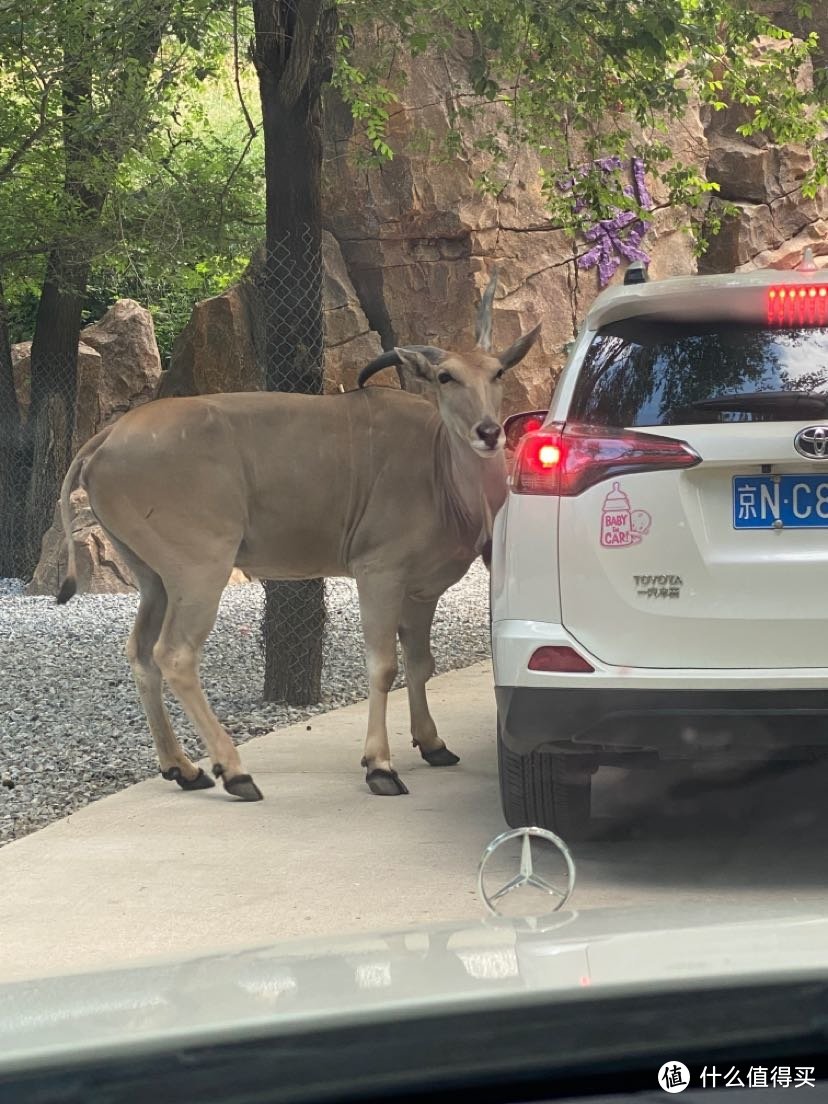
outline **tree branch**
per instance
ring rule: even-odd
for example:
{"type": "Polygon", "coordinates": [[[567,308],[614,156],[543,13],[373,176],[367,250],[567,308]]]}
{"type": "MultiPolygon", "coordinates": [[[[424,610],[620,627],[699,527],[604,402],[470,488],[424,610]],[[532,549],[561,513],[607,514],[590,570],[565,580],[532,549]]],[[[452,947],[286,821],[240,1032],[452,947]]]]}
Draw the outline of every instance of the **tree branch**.
{"type": "Polygon", "coordinates": [[[39,107],[39,115],[38,122],[35,128],[8,157],[5,163],[0,168],[0,182],[9,178],[28,152],[43,135],[49,129],[60,121],[47,118],[48,101],[54,82],[54,77],[43,86],[39,107]]]}
{"type": "Polygon", "coordinates": [[[233,0],[232,18],[233,22],[233,54],[234,80],[238,98],[248,129],[251,140],[256,136],[257,131],[249,112],[245,101],[241,85],[240,76],[238,23],[238,0],[233,0]]]}
{"type": "Polygon", "coordinates": [[[257,135],[255,128],[249,135],[239,158],[230,173],[222,188],[219,198],[219,208],[221,215],[222,222],[225,214],[225,201],[231,185],[245,159],[250,148],[257,135]]]}

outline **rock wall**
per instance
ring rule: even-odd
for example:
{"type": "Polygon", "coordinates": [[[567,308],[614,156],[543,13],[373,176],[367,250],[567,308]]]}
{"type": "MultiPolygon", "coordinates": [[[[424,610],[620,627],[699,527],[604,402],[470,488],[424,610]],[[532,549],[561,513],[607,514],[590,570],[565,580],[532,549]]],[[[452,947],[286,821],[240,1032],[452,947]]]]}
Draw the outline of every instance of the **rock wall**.
{"type": "MultiPolygon", "coordinates": [[[[440,145],[468,91],[463,85],[464,58],[458,54],[411,59],[397,50],[389,79],[404,91],[390,122],[395,159],[377,171],[358,168],[352,155],[356,141],[348,113],[333,101],[326,115],[326,225],[339,244],[350,277],[366,316],[386,347],[407,340],[461,346],[470,341],[473,309],[494,262],[501,266],[501,287],[495,302],[494,340],[503,346],[540,320],[543,324],[542,339],[522,365],[509,375],[506,396],[507,413],[546,405],[565,357],[565,348],[600,289],[597,270],[579,267],[591,243],[574,241],[549,222],[540,187],[538,158],[526,150],[517,151],[506,186],[498,195],[481,194],[475,183],[491,162],[478,141],[489,131],[484,108],[464,129],[463,143],[452,159],[439,158],[440,145]]],[[[692,110],[670,129],[668,140],[678,157],[721,185],[721,196],[740,205],[740,217],[729,221],[704,258],[697,262],[686,227],[686,213],[670,207],[663,190],[649,181],[653,201],[651,227],[642,245],[650,257],[650,278],[760,266],[793,267],[807,245],[828,256],[827,189],[815,200],[806,200],[799,189],[810,162],[807,150],[738,137],[739,111],[692,110]]],[[[610,282],[623,279],[623,265],[610,282]]]]}
{"type": "Polygon", "coordinates": [[[720,199],[736,203],[740,212],[737,217],[726,220],[721,233],[711,240],[710,248],[699,264],[703,272],[739,271],[765,267],[791,269],[798,263],[805,248],[811,246],[816,259],[828,256],[828,189],[824,189],[813,199],[802,196],[801,183],[811,163],[807,150],[797,146],[775,146],[758,137],[744,140],[734,130],[743,117],[737,110],[711,113],[705,120],[710,154],[706,176],[720,185],[720,199]]]}
{"type": "MultiPolygon", "coordinates": [[[[600,287],[597,268],[582,268],[592,243],[573,239],[550,222],[540,187],[540,159],[527,149],[516,150],[505,185],[496,195],[477,186],[492,161],[480,140],[492,132],[491,107],[477,107],[473,118],[462,122],[463,138],[451,158],[441,152],[457,112],[473,99],[463,80],[467,58],[457,52],[411,59],[403,49],[395,52],[388,78],[402,92],[389,123],[395,158],[378,169],[359,168],[354,152],[359,140],[347,110],[330,94],[325,114],[324,219],[326,391],[352,387],[360,367],[383,348],[410,341],[461,348],[471,343],[474,310],[495,262],[502,272],[493,316],[495,345],[504,346],[541,320],[542,338],[523,363],[507,375],[505,414],[547,405],[570,342],[600,287]]],[[[828,189],[812,201],[802,197],[801,182],[810,162],[807,150],[739,137],[736,128],[743,118],[738,109],[715,112],[695,108],[670,129],[667,139],[678,158],[719,184],[721,198],[737,203],[739,211],[698,262],[685,229],[687,214],[670,206],[664,190],[649,180],[653,206],[643,247],[650,256],[650,278],[767,266],[792,268],[808,244],[818,256],[828,257],[828,189]]],[[[175,349],[159,394],[259,388],[261,380],[255,284],[244,280],[225,294],[199,304],[175,349]]],[[[768,0],[769,14],[802,34],[790,0],[768,0]]],[[[369,54],[383,44],[365,41],[360,48],[369,54]]],[[[828,14],[822,12],[823,33],[828,44],[828,14]]],[[[390,371],[378,383],[396,383],[390,371]]],[[[610,282],[623,279],[623,265],[610,282]]]]}
{"type": "MultiPolygon", "coordinates": [[[[463,123],[463,144],[454,158],[439,157],[441,145],[468,90],[463,87],[464,58],[459,54],[409,59],[402,50],[396,54],[390,79],[404,89],[402,101],[392,115],[390,133],[396,157],[377,171],[357,168],[352,155],[356,139],[347,111],[332,102],[326,116],[327,161],[324,211],[327,227],[336,238],[366,315],[387,348],[393,343],[422,342],[461,348],[471,343],[474,309],[495,261],[501,272],[494,317],[494,343],[504,346],[538,322],[544,322],[541,339],[522,365],[507,376],[506,412],[547,404],[568,345],[599,288],[597,271],[580,269],[577,262],[591,246],[574,240],[550,221],[541,189],[540,159],[528,149],[517,150],[506,185],[498,194],[481,193],[476,180],[491,166],[491,157],[477,147],[491,128],[490,109],[483,109],[472,121],[463,123]]],[[[696,263],[678,213],[670,209],[656,192],[647,244],[654,278],[694,271],[696,263]]],[[[670,135],[676,152],[703,167],[707,159],[707,142],[698,114],[693,114],[670,135]]]]}

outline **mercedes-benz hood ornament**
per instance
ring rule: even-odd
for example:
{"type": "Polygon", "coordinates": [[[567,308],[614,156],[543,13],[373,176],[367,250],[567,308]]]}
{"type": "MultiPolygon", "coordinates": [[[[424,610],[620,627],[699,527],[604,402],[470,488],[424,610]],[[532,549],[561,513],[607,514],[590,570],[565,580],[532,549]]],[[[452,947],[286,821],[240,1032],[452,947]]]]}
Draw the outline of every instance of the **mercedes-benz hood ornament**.
{"type": "Polygon", "coordinates": [[[504,832],[493,839],[484,850],[478,869],[478,893],[491,915],[505,916],[497,906],[497,902],[524,887],[532,888],[548,895],[553,903],[548,913],[559,911],[571,896],[575,886],[576,870],[570,851],[562,839],[550,831],[536,827],[523,827],[504,832]],[[493,892],[487,891],[484,879],[485,872],[491,858],[508,841],[518,838],[522,840],[519,868],[518,872],[493,892]],[[541,840],[544,845],[550,845],[562,855],[566,865],[567,882],[565,888],[561,888],[536,872],[533,845],[537,848],[541,840]]]}

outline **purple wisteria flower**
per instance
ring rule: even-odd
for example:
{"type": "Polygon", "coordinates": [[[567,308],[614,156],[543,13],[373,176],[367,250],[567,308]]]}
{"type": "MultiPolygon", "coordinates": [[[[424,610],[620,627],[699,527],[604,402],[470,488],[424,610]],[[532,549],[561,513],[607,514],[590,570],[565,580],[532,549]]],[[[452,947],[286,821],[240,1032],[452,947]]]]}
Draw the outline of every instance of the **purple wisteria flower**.
{"type": "MultiPolygon", "coordinates": [[[[634,212],[615,209],[611,218],[600,220],[583,234],[588,242],[595,244],[578,259],[578,267],[583,271],[598,266],[599,283],[602,288],[607,285],[623,260],[649,263],[649,256],[640,246],[652,223],[640,218],[634,212]]],[[[651,210],[654,203],[645,182],[645,168],[642,159],[635,157],[630,162],[633,183],[622,185],[622,193],[629,198],[634,198],[642,209],[651,210]]],[[[621,170],[623,163],[621,157],[615,155],[597,159],[593,165],[606,173],[621,170]]],[[[579,168],[574,176],[558,185],[562,191],[572,190],[578,177],[582,178],[594,166],[586,165],[579,168]]],[[[573,212],[578,213],[585,208],[585,199],[577,198],[573,205],[573,212]]]]}

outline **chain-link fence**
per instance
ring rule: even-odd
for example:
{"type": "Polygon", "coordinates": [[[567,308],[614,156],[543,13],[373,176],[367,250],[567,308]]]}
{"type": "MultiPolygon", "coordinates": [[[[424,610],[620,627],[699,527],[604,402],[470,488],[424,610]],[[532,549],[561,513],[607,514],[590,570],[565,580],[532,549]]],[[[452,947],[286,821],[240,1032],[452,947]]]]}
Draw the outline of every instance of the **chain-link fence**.
{"type": "MultiPolygon", "coordinates": [[[[23,579],[34,593],[56,593],[66,569],[66,546],[56,513],[61,482],[72,458],[84,442],[120,415],[100,400],[109,374],[118,373],[120,366],[107,362],[106,341],[97,344],[103,356],[83,340],[93,328],[81,331],[78,359],[41,353],[28,342],[11,345],[4,327],[0,368],[0,578],[23,579]]],[[[265,390],[321,394],[334,389],[324,370],[323,267],[320,235],[309,226],[290,233],[276,250],[260,252],[243,280],[250,332],[238,336],[255,351],[255,384],[265,390]]],[[[262,631],[265,665],[265,698],[301,706],[320,701],[325,613],[324,580],[315,579],[296,582],[264,582],[265,604],[262,631]]],[[[76,533],[90,520],[82,494],[74,499],[76,533]]],[[[80,556],[80,591],[88,587],[95,564],[80,556]]],[[[226,383],[212,375],[211,390],[239,386],[237,377],[226,383]]],[[[137,401],[153,400],[157,385],[152,394],[139,394],[137,401]]],[[[128,568],[109,566],[129,580],[128,568]]],[[[195,380],[190,392],[202,390],[204,380],[195,380]]],[[[278,494],[278,473],[274,473],[274,494],[278,494]]]]}
{"type": "MultiPolygon", "coordinates": [[[[306,225],[293,228],[276,247],[266,251],[256,279],[258,313],[262,321],[264,334],[259,330],[259,358],[263,365],[264,386],[266,390],[321,395],[325,389],[324,368],[324,332],[322,294],[323,269],[320,228],[306,225]]],[[[265,652],[265,697],[271,700],[284,700],[297,705],[308,705],[320,701],[325,613],[324,579],[313,579],[296,582],[265,582],[265,610],[262,628],[265,652]]]]}
{"type": "Polygon", "coordinates": [[[43,536],[52,523],[63,476],[74,453],[93,432],[86,406],[79,410],[78,373],[71,356],[33,351],[29,342],[12,346],[5,340],[0,357],[0,544],[0,578],[31,578],[39,561],[43,536]]]}

